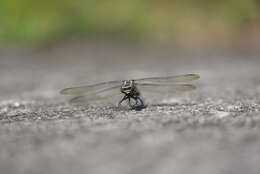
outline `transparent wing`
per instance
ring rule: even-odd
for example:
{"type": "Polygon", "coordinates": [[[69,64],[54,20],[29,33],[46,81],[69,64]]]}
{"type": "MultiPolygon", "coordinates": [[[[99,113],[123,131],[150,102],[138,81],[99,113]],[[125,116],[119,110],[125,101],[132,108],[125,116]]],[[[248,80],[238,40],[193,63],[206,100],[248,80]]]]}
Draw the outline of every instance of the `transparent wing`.
{"type": "Polygon", "coordinates": [[[139,88],[141,92],[154,92],[166,94],[170,94],[183,92],[190,91],[196,89],[196,86],[189,84],[157,84],[145,83],[143,84],[139,84],[138,86],[138,90],[139,88]]]}
{"type": "Polygon", "coordinates": [[[200,76],[196,74],[187,74],[183,75],[172,76],[162,77],[154,77],[150,78],[136,79],[137,84],[146,83],[144,82],[157,83],[168,83],[185,82],[195,80],[200,78],[200,76]]]}
{"type": "Polygon", "coordinates": [[[98,92],[85,95],[75,97],[70,100],[70,102],[74,103],[85,102],[91,102],[100,100],[104,100],[121,94],[120,92],[120,88],[119,87],[121,86],[116,86],[114,87],[108,88],[98,92]]]}
{"type": "Polygon", "coordinates": [[[92,85],[84,86],[75,87],[69,88],[64,89],[59,92],[62,94],[76,95],[85,94],[98,93],[103,91],[104,90],[111,88],[118,88],[122,82],[120,81],[112,81],[108,82],[105,82],[92,85]]]}
{"type": "Polygon", "coordinates": [[[91,102],[95,101],[108,99],[110,96],[78,96],[73,98],[68,102],[73,103],[80,103],[87,102],[91,102]]]}

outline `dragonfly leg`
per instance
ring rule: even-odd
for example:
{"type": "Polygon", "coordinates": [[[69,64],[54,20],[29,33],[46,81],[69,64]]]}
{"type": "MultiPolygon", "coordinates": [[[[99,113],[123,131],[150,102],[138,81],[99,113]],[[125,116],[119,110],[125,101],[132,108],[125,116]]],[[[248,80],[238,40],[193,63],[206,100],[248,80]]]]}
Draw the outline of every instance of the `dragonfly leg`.
{"type": "Polygon", "coordinates": [[[129,97],[125,95],[119,102],[118,105],[118,107],[121,107],[122,102],[127,99],[129,98],[129,97]]]}
{"type": "Polygon", "coordinates": [[[144,102],[143,101],[140,97],[136,97],[135,99],[136,103],[137,106],[139,101],[140,103],[139,107],[140,106],[144,106],[144,102]]]}
{"type": "Polygon", "coordinates": [[[147,107],[145,106],[143,100],[139,97],[131,97],[135,100],[135,104],[134,105],[130,105],[131,109],[133,110],[137,110],[138,111],[143,109],[147,107]]]}
{"type": "Polygon", "coordinates": [[[130,104],[132,105],[130,105],[131,107],[134,106],[144,106],[144,104],[143,100],[139,97],[135,97],[137,96],[131,98],[135,101],[135,105],[130,104]]]}
{"type": "Polygon", "coordinates": [[[133,99],[136,103],[136,98],[132,97],[128,97],[128,104],[130,108],[132,108],[136,106],[137,104],[138,103],[133,104],[135,103],[131,103],[131,99],[133,99]]]}
{"type": "Polygon", "coordinates": [[[130,96],[129,98],[128,96],[128,104],[131,108],[132,107],[131,100],[130,96]]]}

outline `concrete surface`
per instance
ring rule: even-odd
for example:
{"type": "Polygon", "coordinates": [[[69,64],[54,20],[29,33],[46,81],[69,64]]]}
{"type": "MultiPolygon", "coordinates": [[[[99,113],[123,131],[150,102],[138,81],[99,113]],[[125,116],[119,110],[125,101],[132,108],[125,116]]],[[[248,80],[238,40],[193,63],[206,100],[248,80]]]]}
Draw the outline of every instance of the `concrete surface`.
{"type": "Polygon", "coordinates": [[[141,44],[124,44],[105,42],[77,43],[51,47],[43,47],[31,49],[25,48],[1,48],[0,59],[0,161],[0,173],[7,174],[42,174],[91,173],[131,174],[135,173],[150,174],[188,174],[241,174],[248,173],[256,174],[260,173],[260,90],[259,66],[260,61],[257,54],[244,54],[236,52],[226,52],[197,50],[193,52],[177,49],[170,45],[155,45],[145,46],[141,44]],[[180,74],[197,73],[201,75],[201,79],[195,83],[199,88],[195,91],[175,96],[170,95],[144,94],[145,99],[149,106],[141,111],[130,111],[118,109],[115,105],[119,99],[115,97],[103,102],[79,105],[71,105],[66,102],[69,98],[59,95],[58,91],[63,88],[77,85],[88,84],[109,80],[180,74]]]}

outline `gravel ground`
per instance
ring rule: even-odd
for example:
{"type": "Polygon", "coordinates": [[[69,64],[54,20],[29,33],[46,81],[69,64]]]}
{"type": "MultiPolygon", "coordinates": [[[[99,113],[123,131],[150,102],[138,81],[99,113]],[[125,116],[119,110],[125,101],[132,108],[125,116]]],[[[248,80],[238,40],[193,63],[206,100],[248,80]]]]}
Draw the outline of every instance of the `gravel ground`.
{"type": "Polygon", "coordinates": [[[248,54],[213,51],[206,53],[200,50],[186,52],[175,48],[171,45],[149,45],[151,46],[105,42],[76,43],[59,46],[32,48],[1,48],[0,58],[1,62],[0,67],[0,171],[4,174],[28,174],[105,173],[117,174],[128,173],[158,173],[162,174],[167,173],[220,174],[226,173],[231,174],[260,173],[260,89],[259,66],[260,61],[257,54],[248,54]],[[181,74],[185,73],[197,73],[201,75],[201,79],[193,83],[198,86],[198,90],[176,96],[168,95],[144,94],[148,107],[141,111],[130,111],[116,108],[117,97],[102,102],[78,105],[71,105],[66,102],[69,98],[58,94],[59,89],[76,85],[89,84],[103,81],[144,77],[181,74]]]}

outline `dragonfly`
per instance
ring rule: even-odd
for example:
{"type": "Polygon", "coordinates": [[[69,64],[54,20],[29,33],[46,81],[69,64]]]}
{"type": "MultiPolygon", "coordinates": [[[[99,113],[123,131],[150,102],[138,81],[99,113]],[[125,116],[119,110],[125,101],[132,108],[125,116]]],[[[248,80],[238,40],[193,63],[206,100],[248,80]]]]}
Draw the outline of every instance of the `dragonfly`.
{"type": "Polygon", "coordinates": [[[196,89],[196,86],[192,84],[183,84],[183,82],[193,81],[201,77],[197,74],[186,74],[182,75],[171,76],[159,77],[153,77],[137,79],[129,80],[121,80],[104,82],[91,85],[82,86],[67,88],[60,91],[61,94],[70,95],[77,95],[69,101],[73,103],[84,102],[89,102],[98,100],[102,100],[113,96],[120,93],[124,95],[122,99],[118,103],[118,107],[121,107],[123,102],[127,101],[128,106],[133,109],[136,108],[145,107],[145,104],[141,96],[141,91],[150,92],[154,92],[166,94],[171,93],[178,93],[192,90],[196,89]]]}

